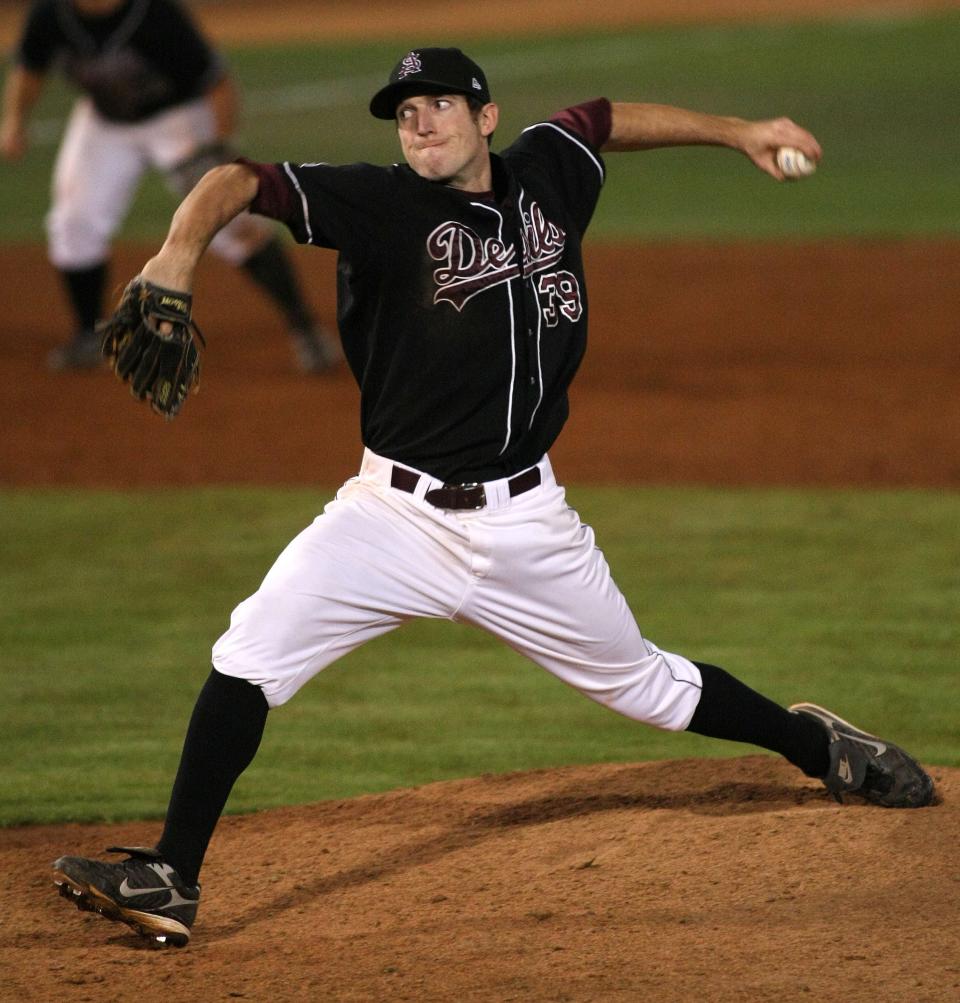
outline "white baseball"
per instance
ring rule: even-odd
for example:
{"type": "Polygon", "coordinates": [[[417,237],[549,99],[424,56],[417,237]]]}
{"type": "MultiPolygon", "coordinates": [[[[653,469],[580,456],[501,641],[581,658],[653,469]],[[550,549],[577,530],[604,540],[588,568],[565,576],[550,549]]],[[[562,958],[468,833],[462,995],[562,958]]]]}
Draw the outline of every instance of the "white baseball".
{"type": "Polygon", "coordinates": [[[782,147],[777,150],[776,160],[779,168],[787,178],[794,179],[808,176],[814,173],[816,169],[816,163],[808,158],[799,149],[788,147],[782,147]]]}

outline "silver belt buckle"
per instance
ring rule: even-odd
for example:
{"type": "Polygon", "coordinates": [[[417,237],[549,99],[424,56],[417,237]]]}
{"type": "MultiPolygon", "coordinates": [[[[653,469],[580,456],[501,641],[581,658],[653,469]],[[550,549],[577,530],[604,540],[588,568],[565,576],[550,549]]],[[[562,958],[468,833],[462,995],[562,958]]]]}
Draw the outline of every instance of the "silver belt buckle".
{"type": "Polygon", "coordinates": [[[479,488],[479,504],[472,506],[472,510],[479,510],[485,507],[486,505],[485,489],[480,482],[470,482],[457,485],[458,488],[469,491],[479,488]]]}

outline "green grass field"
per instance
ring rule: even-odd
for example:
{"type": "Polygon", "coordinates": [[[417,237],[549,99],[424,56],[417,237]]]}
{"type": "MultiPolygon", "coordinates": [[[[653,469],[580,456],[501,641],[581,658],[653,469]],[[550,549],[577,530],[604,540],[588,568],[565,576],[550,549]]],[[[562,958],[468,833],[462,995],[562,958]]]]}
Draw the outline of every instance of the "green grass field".
{"type": "MultiPolygon", "coordinates": [[[[206,489],[140,493],[22,491],[0,494],[4,568],[0,596],[4,699],[0,708],[0,824],[162,815],[193,700],[209,669],[209,650],[236,603],[254,589],[283,544],[319,510],[327,491],[206,489]]],[[[956,732],[960,701],[956,680],[960,594],[960,496],[931,492],[580,488],[569,497],[592,525],[646,635],[664,647],[723,665],[780,702],[812,698],[901,741],[926,762],[960,766],[956,732]]],[[[391,789],[439,779],[571,763],[744,754],[754,748],[650,730],[598,707],[480,632],[445,622],[412,624],[369,645],[322,673],[289,704],[272,713],[260,755],[239,783],[229,807],[235,811],[391,789]]]]}
{"type": "MultiPolygon", "coordinates": [[[[253,590],[284,542],[319,509],[326,491],[210,490],[130,493],[6,491],[0,492],[0,666],[5,690],[0,706],[0,824],[162,815],[190,708],[208,669],[209,650],[236,603],[253,590]]],[[[823,141],[826,159],[814,179],[779,187],[728,151],[678,150],[608,158],[610,178],[591,234],[644,239],[960,234],[956,68],[960,14],[938,16],[825,24],[660,29],[564,39],[458,42],[486,66],[505,115],[498,139],[566,104],[596,96],[666,102],[751,117],[786,114],[809,126],[823,141]]],[[[578,489],[571,497],[594,527],[646,634],[664,647],[722,664],[777,700],[814,699],[900,740],[927,762],[960,766],[957,609],[960,604],[960,495],[934,492],[744,491],[697,489],[578,489]]],[[[414,624],[336,664],[271,719],[261,754],[235,790],[231,811],[316,800],[452,777],[557,764],[739,754],[749,749],[636,726],[593,705],[485,636],[447,623],[414,624]]],[[[398,54],[394,43],[363,46],[292,46],[230,52],[246,94],[242,149],[260,159],[390,162],[397,156],[394,134],[366,114],[366,101],[398,54]]],[[[63,87],[52,87],[38,110],[34,149],[23,164],[0,164],[0,242],[41,240],[51,164],[69,98],[63,87]]],[[[156,178],[143,187],[122,237],[160,240],[174,205],[156,178]]]]}
{"type": "MultiPolygon", "coordinates": [[[[458,41],[485,66],[504,115],[496,141],[506,144],[522,126],[567,104],[604,94],[614,99],[675,103],[705,111],[754,117],[786,114],[808,126],[822,141],[826,156],[817,177],[796,185],[777,186],[729,151],[677,150],[608,158],[610,179],[591,232],[596,236],[638,236],[643,238],[960,233],[960,202],[955,195],[960,143],[954,126],[960,106],[956,85],[956,54],[960,49],[960,13],[937,16],[860,19],[831,24],[719,26],[653,29],[562,38],[458,41]]],[[[287,45],[233,50],[228,54],[246,94],[241,143],[245,153],[261,159],[393,162],[399,154],[392,127],[369,117],[365,104],[399,54],[396,43],[358,46],[287,45]]],[[[0,241],[39,239],[47,198],[50,167],[69,98],[63,87],[52,87],[37,112],[36,147],[24,164],[0,166],[0,241]]],[[[174,203],[155,177],[145,184],[123,235],[156,239],[164,234],[174,203]]]]}

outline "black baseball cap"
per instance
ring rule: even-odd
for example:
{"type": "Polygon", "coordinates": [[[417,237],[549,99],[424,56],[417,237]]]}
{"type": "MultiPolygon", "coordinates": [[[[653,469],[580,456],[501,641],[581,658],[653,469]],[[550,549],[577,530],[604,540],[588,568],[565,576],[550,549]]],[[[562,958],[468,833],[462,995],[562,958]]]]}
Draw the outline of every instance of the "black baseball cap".
{"type": "Polygon", "coordinates": [[[486,78],[481,68],[458,48],[422,48],[409,51],[394,67],[389,76],[387,85],[375,94],[370,103],[371,114],[379,119],[390,120],[394,118],[397,106],[404,94],[418,93],[460,93],[474,96],[486,105],[491,100],[486,78]]]}

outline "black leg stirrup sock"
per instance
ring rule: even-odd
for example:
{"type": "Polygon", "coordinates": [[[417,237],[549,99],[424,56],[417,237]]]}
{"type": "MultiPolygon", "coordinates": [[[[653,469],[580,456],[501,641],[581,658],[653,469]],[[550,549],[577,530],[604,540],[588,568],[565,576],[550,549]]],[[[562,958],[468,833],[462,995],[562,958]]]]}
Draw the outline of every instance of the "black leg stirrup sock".
{"type": "Polygon", "coordinates": [[[701,674],[703,686],[700,700],[687,730],[705,736],[748,743],[780,753],[810,777],[824,777],[829,767],[828,741],[824,728],[815,721],[802,715],[794,714],[753,690],[722,669],[710,664],[695,662],[701,674]]]}
{"type": "Polygon", "coordinates": [[[304,301],[293,267],[278,238],[273,238],[244,262],[242,267],[250,276],[270,297],[284,314],[290,327],[299,330],[310,330],[314,325],[314,319],[311,311],[304,301]]]}
{"type": "Polygon", "coordinates": [[[60,271],[79,331],[92,332],[100,314],[107,268],[105,262],[85,269],[64,270],[60,271]]]}
{"type": "Polygon", "coordinates": [[[260,744],[269,708],[262,689],[246,680],[226,676],[213,669],[199,695],[188,728],[179,767],[174,784],[163,833],[157,848],[165,860],[174,867],[184,882],[195,885],[208,844],[234,783],[252,760],[260,744]]]}

